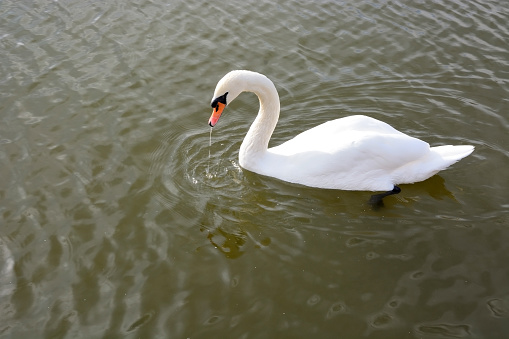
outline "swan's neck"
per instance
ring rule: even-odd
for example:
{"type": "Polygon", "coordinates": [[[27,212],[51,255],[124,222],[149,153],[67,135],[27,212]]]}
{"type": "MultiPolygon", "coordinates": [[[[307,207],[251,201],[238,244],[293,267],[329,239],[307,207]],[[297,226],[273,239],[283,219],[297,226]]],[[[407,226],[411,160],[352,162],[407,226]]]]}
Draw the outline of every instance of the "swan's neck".
{"type": "Polygon", "coordinates": [[[279,118],[280,106],[279,98],[274,84],[264,76],[254,78],[250,81],[248,91],[254,92],[258,97],[260,106],[258,114],[245,137],[240,148],[239,159],[240,165],[247,169],[252,169],[256,168],[258,160],[267,152],[269,141],[279,118]]]}

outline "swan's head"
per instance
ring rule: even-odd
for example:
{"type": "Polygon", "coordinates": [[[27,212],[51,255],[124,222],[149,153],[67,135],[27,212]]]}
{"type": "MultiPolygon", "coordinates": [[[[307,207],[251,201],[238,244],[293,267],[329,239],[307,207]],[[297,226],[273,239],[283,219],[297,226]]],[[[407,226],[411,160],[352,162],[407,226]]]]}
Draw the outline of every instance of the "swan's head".
{"type": "Polygon", "coordinates": [[[225,92],[224,94],[214,98],[211,103],[211,105],[213,109],[213,111],[208,123],[210,127],[214,127],[215,125],[218,121],[223,111],[227,104],[227,97],[229,93],[230,92],[225,92]]]}
{"type": "Polygon", "coordinates": [[[237,71],[232,71],[225,75],[217,84],[211,104],[213,111],[209,121],[209,126],[214,127],[218,121],[225,107],[237,97],[241,92],[245,90],[250,73],[254,73],[255,72],[235,70],[237,71]]]}

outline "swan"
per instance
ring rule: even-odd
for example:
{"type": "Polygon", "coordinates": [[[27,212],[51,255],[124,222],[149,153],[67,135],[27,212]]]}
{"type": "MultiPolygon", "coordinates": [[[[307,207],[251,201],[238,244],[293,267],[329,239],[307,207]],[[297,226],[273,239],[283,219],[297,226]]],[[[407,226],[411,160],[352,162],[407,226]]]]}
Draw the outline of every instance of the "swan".
{"type": "Polygon", "coordinates": [[[426,142],[402,133],[386,123],[370,117],[361,115],[350,116],[328,121],[303,132],[278,146],[268,148],[270,138],[279,119],[280,105],[278,93],[272,81],[264,75],[256,72],[244,70],[235,70],[228,73],[217,83],[211,104],[213,111],[208,123],[211,128],[216,125],[225,107],[241,93],[247,91],[255,93],[259,100],[259,110],[240,147],[239,164],[242,168],[259,174],[302,185],[326,189],[369,191],[386,191],[373,197],[370,201],[378,205],[383,197],[400,192],[399,184],[409,184],[425,180],[472,153],[475,147],[469,145],[449,145],[432,147],[426,142]]]}

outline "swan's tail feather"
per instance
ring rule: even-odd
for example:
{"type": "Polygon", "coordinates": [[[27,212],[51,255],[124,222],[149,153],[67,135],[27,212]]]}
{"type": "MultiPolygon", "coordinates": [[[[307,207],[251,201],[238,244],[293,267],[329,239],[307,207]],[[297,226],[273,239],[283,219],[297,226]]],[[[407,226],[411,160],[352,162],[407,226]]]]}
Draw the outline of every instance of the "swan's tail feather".
{"type": "Polygon", "coordinates": [[[394,182],[401,184],[412,183],[422,181],[427,179],[450,166],[473,152],[474,147],[469,145],[461,145],[457,146],[448,145],[444,146],[431,147],[429,155],[420,159],[398,169],[394,174],[394,182]]]}
{"type": "Polygon", "coordinates": [[[445,145],[443,146],[438,146],[430,148],[430,160],[426,162],[429,167],[430,172],[428,178],[440,171],[444,170],[455,163],[472,153],[474,149],[474,146],[468,145],[445,145]]]}
{"type": "Polygon", "coordinates": [[[431,147],[431,151],[439,155],[449,166],[456,162],[472,153],[474,149],[474,146],[468,145],[454,145],[456,146],[448,145],[443,146],[431,147]]]}

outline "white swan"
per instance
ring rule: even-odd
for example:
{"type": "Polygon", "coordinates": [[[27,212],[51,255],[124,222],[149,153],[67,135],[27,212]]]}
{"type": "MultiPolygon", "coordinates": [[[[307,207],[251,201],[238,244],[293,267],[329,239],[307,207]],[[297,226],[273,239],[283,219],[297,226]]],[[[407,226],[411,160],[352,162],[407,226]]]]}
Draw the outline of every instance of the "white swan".
{"type": "Polygon", "coordinates": [[[266,76],[252,71],[236,70],[228,73],[217,83],[212,102],[213,112],[209,120],[209,126],[214,127],[226,105],[233,101],[241,92],[248,91],[254,92],[258,96],[260,105],[258,114],[244,139],[240,148],[239,163],[245,169],[289,182],[314,187],[332,189],[374,191],[388,191],[378,198],[401,192],[396,184],[406,184],[425,180],[473,152],[474,147],[469,145],[430,147],[428,143],[402,133],[385,123],[370,117],[360,115],[350,116],[326,122],[304,132],[276,147],[268,148],[268,143],[278,121],[280,109],[279,97],[273,83],[266,76]]]}

